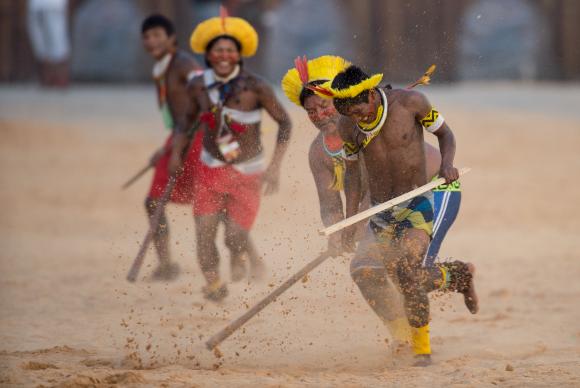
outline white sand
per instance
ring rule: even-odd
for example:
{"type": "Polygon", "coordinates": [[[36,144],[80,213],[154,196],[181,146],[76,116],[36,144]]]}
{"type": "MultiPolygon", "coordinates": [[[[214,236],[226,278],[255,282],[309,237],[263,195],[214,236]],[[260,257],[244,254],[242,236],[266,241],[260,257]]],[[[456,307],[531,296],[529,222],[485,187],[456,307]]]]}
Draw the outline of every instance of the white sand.
{"type": "MultiPolygon", "coordinates": [[[[580,386],[580,217],[578,172],[580,168],[580,86],[498,84],[424,88],[457,133],[457,165],[474,168],[463,180],[464,194],[460,216],[442,248],[442,256],[471,260],[477,265],[481,310],[477,316],[468,314],[458,294],[435,298],[432,308],[433,366],[415,369],[390,353],[387,332],[364,302],[349,277],[347,260],[333,259],[323,264],[306,282],[298,284],[220,346],[224,358],[218,359],[203,348],[203,342],[312,258],[326,245],[316,232],[320,225],[315,189],[307,166],[306,151],[315,133],[302,112],[292,108],[295,127],[291,148],[283,166],[281,193],[264,199],[253,235],[268,264],[271,278],[261,285],[231,284],[231,297],[219,305],[206,302],[199,293],[203,282],[194,253],[193,224],[190,207],[171,207],[172,254],[184,271],[178,280],[165,285],[148,280],[156,258],[150,251],[138,283],[129,285],[124,278],[147,227],[142,203],[151,178],[150,174],[125,192],[119,186],[143,165],[163,137],[152,88],[75,88],[65,93],[41,91],[30,87],[0,87],[0,200],[3,205],[0,227],[0,386],[80,386],[299,386],[580,386]]],[[[275,137],[275,127],[267,119],[265,139],[270,151],[275,137]]],[[[223,276],[228,278],[227,255],[221,244],[223,276]]]]}

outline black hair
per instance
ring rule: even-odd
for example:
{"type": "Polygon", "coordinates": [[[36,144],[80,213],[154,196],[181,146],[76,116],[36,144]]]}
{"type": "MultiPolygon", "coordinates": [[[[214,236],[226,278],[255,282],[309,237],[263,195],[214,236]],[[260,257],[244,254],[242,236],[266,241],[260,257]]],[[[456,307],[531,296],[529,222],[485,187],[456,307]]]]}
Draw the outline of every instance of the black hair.
{"type": "MultiPolygon", "coordinates": [[[[332,82],[331,87],[338,90],[345,89],[351,86],[356,85],[369,78],[369,76],[357,66],[351,65],[342,72],[336,75],[332,82]]],[[[368,103],[369,99],[369,90],[367,90],[354,97],[346,98],[334,98],[333,103],[337,111],[342,114],[345,110],[346,107],[363,103],[368,103]]]]}
{"type": "MultiPolygon", "coordinates": [[[[299,100],[302,107],[304,107],[304,103],[306,99],[307,98],[311,96],[315,95],[315,92],[310,89],[304,87],[301,92],[299,96],[299,100]]],[[[325,83],[328,80],[314,80],[316,81],[309,82],[308,85],[315,86],[325,83]]]]}
{"type": "Polygon", "coordinates": [[[164,29],[167,35],[167,36],[171,36],[175,35],[175,29],[173,23],[166,17],[160,14],[152,14],[145,19],[142,23],[141,28],[141,32],[142,34],[151,29],[154,28],[160,27],[164,29]]]}
{"type": "MultiPolygon", "coordinates": [[[[222,39],[226,39],[232,41],[235,45],[237,49],[240,54],[242,48],[241,44],[238,40],[233,37],[229,35],[219,35],[211,40],[206,46],[205,52],[206,54],[204,60],[207,67],[210,68],[211,66],[207,58],[207,54],[212,48],[216,43],[218,40],[222,39]]],[[[240,59],[239,65],[242,66],[242,60],[240,59]]]]}

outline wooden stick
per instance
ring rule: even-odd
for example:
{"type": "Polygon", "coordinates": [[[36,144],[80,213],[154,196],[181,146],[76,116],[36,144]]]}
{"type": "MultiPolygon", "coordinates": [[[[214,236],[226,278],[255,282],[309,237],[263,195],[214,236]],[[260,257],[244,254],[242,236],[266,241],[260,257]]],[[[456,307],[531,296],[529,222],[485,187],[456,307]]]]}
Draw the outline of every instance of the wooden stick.
{"type": "Polygon", "coordinates": [[[170,198],[176,182],[176,177],[170,177],[163,194],[157,204],[154,215],[151,219],[149,229],[144,239],[129,271],[126,279],[130,282],[135,282],[141,267],[143,263],[146,252],[153,237],[159,227],[159,223],[164,210],[170,198]]]}
{"type": "Polygon", "coordinates": [[[144,167],[137,173],[125,183],[123,184],[122,189],[123,190],[124,190],[130,186],[136,181],[143,175],[151,168],[154,167],[150,164],[148,164],[148,165],[144,167]]]}
{"type": "Polygon", "coordinates": [[[265,297],[254,306],[241,316],[230,323],[219,332],[206,341],[206,346],[209,350],[213,350],[218,345],[226,339],[249,320],[257,314],[284,292],[299,280],[331,256],[326,251],[305,266],[271,293],[265,297]]]}
{"type": "MultiPolygon", "coordinates": [[[[378,205],[370,208],[353,216],[343,220],[337,223],[319,231],[320,234],[327,236],[345,228],[369,217],[406,201],[431,190],[446,182],[444,178],[440,178],[434,181],[433,181],[404,194],[378,205]]],[[[467,173],[472,169],[469,168],[463,168],[459,170],[459,175],[461,176],[467,173]]]]}
{"type": "MultiPolygon", "coordinates": [[[[159,223],[165,207],[169,201],[175,185],[177,177],[171,175],[162,196],[158,202],[153,216],[150,222],[150,226],[144,240],[141,245],[139,250],[128,273],[127,278],[128,282],[135,282],[144,260],[145,255],[151,241],[159,226],[159,223]]],[[[188,132],[189,143],[182,152],[181,157],[183,159],[187,157],[195,140],[195,134],[201,122],[197,119],[188,132]]]]}

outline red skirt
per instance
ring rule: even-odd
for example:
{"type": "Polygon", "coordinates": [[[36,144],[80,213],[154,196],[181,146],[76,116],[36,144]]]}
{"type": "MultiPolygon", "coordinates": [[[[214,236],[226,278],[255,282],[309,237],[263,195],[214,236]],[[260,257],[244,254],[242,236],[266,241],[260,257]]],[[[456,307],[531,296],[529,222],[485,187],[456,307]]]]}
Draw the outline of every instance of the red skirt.
{"type": "Polygon", "coordinates": [[[261,190],[261,174],[246,175],[239,172],[230,165],[211,168],[200,161],[195,180],[194,191],[194,215],[199,216],[214,214],[224,211],[227,217],[246,230],[250,230],[254,223],[259,209],[261,190]]]}
{"type": "MultiPolygon", "coordinates": [[[[171,202],[181,204],[191,204],[193,201],[193,195],[194,179],[201,163],[199,159],[202,143],[203,135],[203,131],[197,131],[194,138],[188,154],[184,161],[183,170],[178,177],[170,199],[171,202]]],[[[157,199],[161,197],[169,180],[168,167],[171,154],[170,150],[173,138],[173,133],[166,139],[165,148],[168,152],[165,153],[156,164],[154,175],[148,197],[153,199],[157,199]]]]}

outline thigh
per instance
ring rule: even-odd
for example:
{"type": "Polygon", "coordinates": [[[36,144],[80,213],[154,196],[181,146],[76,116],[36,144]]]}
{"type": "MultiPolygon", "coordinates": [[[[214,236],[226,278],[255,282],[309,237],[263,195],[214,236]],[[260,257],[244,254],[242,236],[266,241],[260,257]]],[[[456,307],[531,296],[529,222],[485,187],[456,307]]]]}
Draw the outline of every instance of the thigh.
{"type": "Polygon", "coordinates": [[[421,266],[428,247],[430,242],[430,237],[427,232],[421,229],[409,228],[404,231],[399,241],[399,246],[401,251],[401,255],[407,262],[409,264],[413,266],[421,266]]]}
{"type": "Polygon", "coordinates": [[[399,250],[394,241],[383,236],[379,236],[368,226],[364,232],[363,236],[359,242],[355,256],[351,262],[350,266],[351,274],[361,269],[378,270],[385,270],[391,267],[396,263],[399,250]]]}
{"type": "Polygon", "coordinates": [[[255,175],[247,176],[242,174],[236,173],[232,180],[230,189],[228,191],[227,199],[225,207],[229,218],[234,221],[237,225],[246,230],[250,230],[254,223],[259,209],[261,193],[260,192],[260,175],[255,175]]]}
{"type": "Polygon", "coordinates": [[[460,208],[461,200],[461,192],[457,191],[447,191],[445,192],[437,192],[435,195],[435,213],[433,229],[433,240],[438,239],[443,240],[447,232],[451,227],[456,219],[460,208]]]}
{"type": "Polygon", "coordinates": [[[226,238],[236,238],[236,239],[243,236],[244,237],[248,235],[248,231],[238,224],[234,220],[229,217],[225,217],[224,224],[225,222],[225,232],[226,238]]]}
{"type": "Polygon", "coordinates": [[[220,168],[214,169],[210,168],[200,163],[199,173],[194,181],[193,190],[193,199],[194,203],[193,210],[196,217],[201,216],[218,215],[222,213],[225,209],[226,194],[223,191],[221,186],[223,182],[223,172],[220,168]]]}

